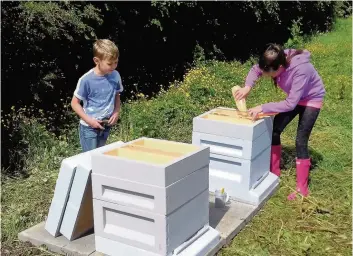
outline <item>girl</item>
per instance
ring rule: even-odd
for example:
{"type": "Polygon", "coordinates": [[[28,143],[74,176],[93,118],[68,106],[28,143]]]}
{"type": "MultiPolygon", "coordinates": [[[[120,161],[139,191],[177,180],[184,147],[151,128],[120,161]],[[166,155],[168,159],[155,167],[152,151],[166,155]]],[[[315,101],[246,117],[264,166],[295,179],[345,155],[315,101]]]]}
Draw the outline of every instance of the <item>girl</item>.
{"type": "Polygon", "coordinates": [[[296,181],[296,191],[288,196],[289,201],[295,199],[297,192],[305,196],[309,195],[308,186],[309,169],[311,165],[311,161],[308,151],[308,140],[323,103],[325,92],[323,83],[318,73],[310,62],[310,53],[306,50],[284,50],[281,46],[274,44],[269,44],[260,56],[258,64],[254,65],[248,74],[244,87],[236,92],[234,96],[238,100],[246,98],[256,81],[262,75],[271,77],[275,85],[280,87],[287,95],[286,99],[282,101],[263,104],[255,107],[249,110],[250,115],[254,118],[261,112],[266,113],[275,112],[279,113],[274,118],[272,139],[270,171],[280,177],[281,144],[280,136],[287,125],[299,114],[299,120],[296,141],[296,170],[297,176],[296,181]]]}

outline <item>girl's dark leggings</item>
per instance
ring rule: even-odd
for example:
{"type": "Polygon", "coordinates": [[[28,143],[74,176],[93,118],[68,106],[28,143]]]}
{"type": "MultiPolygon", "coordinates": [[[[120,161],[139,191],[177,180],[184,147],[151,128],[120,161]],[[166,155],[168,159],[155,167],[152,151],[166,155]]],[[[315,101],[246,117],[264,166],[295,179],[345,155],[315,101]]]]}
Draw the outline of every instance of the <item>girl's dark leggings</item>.
{"type": "Polygon", "coordinates": [[[308,146],[308,142],[310,134],[319,114],[320,109],[312,107],[297,105],[295,109],[291,111],[277,114],[274,119],[272,139],[272,145],[280,145],[281,143],[280,136],[283,131],[288,124],[295,118],[298,113],[299,115],[299,119],[297,131],[296,142],[296,155],[298,159],[308,159],[309,157],[308,146]]]}

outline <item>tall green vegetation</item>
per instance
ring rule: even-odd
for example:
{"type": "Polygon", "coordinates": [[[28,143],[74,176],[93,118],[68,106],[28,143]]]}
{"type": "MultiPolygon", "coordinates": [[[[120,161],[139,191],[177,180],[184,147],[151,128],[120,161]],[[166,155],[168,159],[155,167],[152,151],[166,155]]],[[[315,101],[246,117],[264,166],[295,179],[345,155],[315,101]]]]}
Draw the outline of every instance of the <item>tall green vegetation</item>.
{"type": "Polygon", "coordinates": [[[72,94],[79,77],[92,67],[92,44],[96,38],[110,38],[118,44],[121,54],[119,69],[122,75],[124,86],[123,101],[135,100],[140,93],[150,97],[158,94],[161,89],[166,89],[171,81],[181,80],[186,71],[198,61],[213,59],[230,61],[236,59],[245,62],[262,45],[269,42],[285,43],[292,37],[291,45],[298,45],[300,37],[330,30],[337,14],[343,16],[351,13],[351,2],[330,2],[326,1],[306,2],[274,2],[172,2],[168,1],[136,2],[78,2],[74,1],[46,2],[24,1],[26,2],[2,2],[2,95],[6,95],[2,100],[3,119],[2,126],[2,144],[6,151],[2,150],[3,169],[12,174],[23,169],[23,154],[18,153],[28,150],[25,137],[19,132],[23,117],[35,117],[40,122],[45,124],[47,130],[58,135],[62,134],[61,130],[71,125],[74,117],[67,113],[68,99],[72,94]]]}

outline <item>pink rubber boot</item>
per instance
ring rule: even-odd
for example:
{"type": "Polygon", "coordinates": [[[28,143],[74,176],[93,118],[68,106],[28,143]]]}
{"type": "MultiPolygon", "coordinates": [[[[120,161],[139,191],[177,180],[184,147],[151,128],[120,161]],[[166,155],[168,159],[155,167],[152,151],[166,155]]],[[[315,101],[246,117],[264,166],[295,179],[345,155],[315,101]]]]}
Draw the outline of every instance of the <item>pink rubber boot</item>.
{"type": "Polygon", "coordinates": [[[299,193],[303,195],[305,197],[309,195],[308,184],[309,172],[311,164],[311,160],[310,158],[308,159],[297,159],[296,162],[297,178],[297,183],[296,188],[297,192],[292,193],[288,196],[288,200],[292,200],[296,199],[296,194],[299,193]]]}
{"type": "Polygon", "coordinates": [[[280,176],[280,168],[281,152],[282,150],[281,145],[272,145],[271,148],[271,153],[270,170],[271,172],[278,176],[280,176]]]}

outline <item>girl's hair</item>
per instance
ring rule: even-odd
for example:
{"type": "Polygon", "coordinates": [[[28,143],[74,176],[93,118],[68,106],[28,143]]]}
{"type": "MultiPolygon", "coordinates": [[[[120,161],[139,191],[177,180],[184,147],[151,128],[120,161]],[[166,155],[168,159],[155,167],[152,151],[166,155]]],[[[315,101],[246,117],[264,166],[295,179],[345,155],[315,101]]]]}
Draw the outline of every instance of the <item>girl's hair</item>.
{"type": "MultiPolygon", "coordinates": [[[[281,65],[285,68],[287,68],[288,67],[292,58],[297,55],[301,54],[304,50],[298,50],[290,51],[287,57],[282,46],[275,44],[270,44],[266,45],[266,47],[262,53],[261,54],[259,60],[259,67],[262,71],[267,72],[274,72],[278,70],[281,65]]],[[[276,81],[274,77],[274,82],[276,86],[276,81]]]]}

